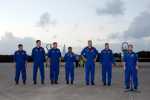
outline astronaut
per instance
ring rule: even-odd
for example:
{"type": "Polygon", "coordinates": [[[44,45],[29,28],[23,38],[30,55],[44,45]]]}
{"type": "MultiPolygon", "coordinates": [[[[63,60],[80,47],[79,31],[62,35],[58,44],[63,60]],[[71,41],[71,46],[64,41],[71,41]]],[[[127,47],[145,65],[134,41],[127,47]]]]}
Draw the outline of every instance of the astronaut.
{"type": "Polygon", "coordinates": [[[85,77],[86,85],[89,85],[89,80],[91,83],[91,85],[95,85],[94,81],[95,75],[95,64],[97,57],[98,52],[97,52],[96,48],[92,46],[92,40],[89,40],[88,42],[88,46],[83,49],[81,53],[82,56],[85,62],[85,77]]]}
{"type": "Polygon", "coordinates": [[[45,74],[44,67],[45,55],[45,51],[43,47],[41,46],[41,42],[42,41],[38,40],[36,42],[36,48],[35,46],[32,50],[32,57],[34,62],[33,69],[33,82],[36,86],[37,82],[37,72],[39,67],[41,79],[41,84],[44,84],[45,75],[43,74],[45,74]]]}
{"type": "Polygon", "coordinates": [[[60,62],[61,58],[61,54],[60,49],[57,48],[57,42],[55,42],[54,41],[53,46],[48,52],[48,56],[50,65],[50,76],[51,84],[58,84],[59,70],[60,62]]]}
{"type": "Polygon", "coordinates": [[[24,86],[26,83],[26,70],[27,60],[27,56],[26,51],[23,50],[23,45],[21,44],[18,45],[18,49],[19,50],[15,51],[14,55],[14,59],[16,68],[15,81],[17,86],[19,84],[19,80],[20,74],[22,74],[22,78],[24,86]]]}
{"type": "Polygon", "coordinates": [[[130,44],[128,46],[128,51],[124,56],[124,64],[125,78],[125,87],[126,89],[137,90],[138,88],[138,75],[137,77],[138,71],[138,59],[137,55],[133,50],[133,46],[134,45],[130,44]]]}
{"type": "Polygon", "coordinates": [[[65,55],[64,57],[65,65],[65,72],[66,80],[66,84],[69,84],[69,77],[71,81],[71,84],[73,84],[74,80],[74,64],[76,60],[76,56],[72,51],[72,47],[68,47],[68,51],[65,55]]]}
{"type": "Polygon", "coordinates": [[[110,86],[111,85],[112,73],[112,66],[116,65],[115,64],[115,63],[112,50],[109,48],[109,43],[105,43],[105,49],[102,50],[100,54],[100,61],[102,65],[102,77],[103,85],[106,86],[106,85],[110,86]]]}

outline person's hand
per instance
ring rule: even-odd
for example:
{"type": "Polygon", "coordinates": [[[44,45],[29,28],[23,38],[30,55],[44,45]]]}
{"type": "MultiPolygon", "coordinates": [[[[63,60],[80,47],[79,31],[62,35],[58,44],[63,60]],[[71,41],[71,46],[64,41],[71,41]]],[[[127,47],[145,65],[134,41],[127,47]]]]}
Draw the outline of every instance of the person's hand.
{"type": "Polygon", "coordinates": [[[137,61],[136,70],[140,69],[139,68],[139,63],[137,61]]]}
{"type": "Polygon", "coordinates": [[[50,66],[51,60],[49,57],[47,60],[47,66],[50,66]]]}
{"type": "Polygon", "coordinates": [[[83,58],[84,62],[86,62],[88,60],[85,58],[83,58]]]}
{"type": "Polygon", "coordinates": [[[96,59],[94,59],[94,63],[96,63],[96,59]]]}
{"type": "Polygon", "coordinates": [[[16,63],[14,61],[13,66],[15,70],[16,68],[16,63]]]}
{"type": "Polygon", "coordinates": [[[123,63],[123,68],[125,71],[126,68],[125,63],[123,63]]]}
{"type": "Polygon", "coordinates": [[[136,70],[140,69],[139,68],[138,64],[136,67],[136,70]]]}
{"type": "Polygon", "coordinates": [[[50,62],[48,60],[47,63],[47,67],[50,66],[50,62]]]}
{"type": "Polygon", "coordinates": [[[115,64],[112,64],[112,67],[115,67],[115,64]]]}
{"type": "Polygon", "coordinates": [[[124,71],[126,69],[124,65],[123,67],[124,71]]]}
{"type": "Polygon", "coordinates": [[[25,62],[25,67],[27,67],[27,64],[29,63],[25,62]]]}
{"type": "Polygon", "coordinates": [[[16,62],[13,62],[13,66],[16,67],[16,62]]]}

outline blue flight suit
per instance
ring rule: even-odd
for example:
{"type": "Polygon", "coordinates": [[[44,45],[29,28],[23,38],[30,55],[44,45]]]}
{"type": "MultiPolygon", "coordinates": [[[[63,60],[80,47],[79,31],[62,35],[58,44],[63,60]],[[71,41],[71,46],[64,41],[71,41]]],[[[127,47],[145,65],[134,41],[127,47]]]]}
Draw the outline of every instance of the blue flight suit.
{"type": "Polygon", "coordinates": [[[40,70],[41,82],[44,81],[45,77],[44,72],[45,74],[44,67],[45,55],[45,51],[43,47],[38,47],[40,48],[36,47],[34,49],[33,47],[32,53],[32,57],[34,62],[33,69],[33,81],[36,82],[37,80],[37,75],[38,67],[40,70]]]}
{"type": "Polygon", "coordinates": [[[64,57],[65,65],[66,81],[69,81],[69,76],[70,78],[73,83],[74,77],[74,62],[76,61],[76,57],[74,53],[70,52],[66,53],[64,57]]]}
{"type": "Polygon", "coordinates": [[[14,55],[14,60],[16,64],[16,68],[15,81],[18,82],[19,81],[20,73],[22,74],[22,80],[25,81],[26,81],[26,66],[27,56],[26,51],[22,50],[19,50],[15,52],[14,55]]]}
{"type": "Polygon", "coordinates": [[[125,68],[125,85],[127,89],[132,88],[134,87],[129,87],[133,84],[135,89],[139,88],[138,87],[138,83],[137,70],[136,68],[138,60],[137,54],[134,52],[133,52],[128,53],[130,52],[126,53],[124,56],[125,68]]]}
{"type": "Polygon", "coordinates": [[[93,48],[86,47],[82,50],[81,55],[85,57],[86,60],[85,65],[85,75],[86,85],[89,85],[89,81],[91,81],[91,84],[94,84],[95,74],[95,63],[94,59],[96,59],[98,53],[96,49],[97,48],[91,47],[93,48]]]}
{"type": "Polygon", "coordinates": [[[116,64],[115,63],[113,55],[112,50],[108,49],[103,49],[100,54],[100,61],[102,65],[102,80],[104,85],[107,85],[105,84],[110,85],[111,85],[112,73],[112,64],[116,64]]]}
{"type": "Polygon", "coordinates": [[[61,53],[59,49],[57,48],[53,48],[48,51],[48,56],[50,59],[50,80],[53,81],[58,81],[59,71],[59,66],[61,55],[61,53]]]}

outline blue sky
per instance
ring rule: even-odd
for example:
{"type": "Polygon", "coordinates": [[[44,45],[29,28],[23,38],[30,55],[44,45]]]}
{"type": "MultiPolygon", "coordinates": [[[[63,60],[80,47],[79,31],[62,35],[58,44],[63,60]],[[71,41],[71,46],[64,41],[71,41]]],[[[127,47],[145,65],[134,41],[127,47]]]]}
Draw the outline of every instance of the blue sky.
{"type": "Polygon", "coordinates": [[[0,46],[7,45],[7,46],[0,49],[0,54],[10,54],[14,52],[18,43],[22,43],[25,44],[25,47],[30,55],[31,50],[35,43],[33,42],[37,39],[42,39],[44,48],[46,43],[50,43],[56,40],[59,44],[59,46],[61,49],[65,43],[68,46],[73,46],[75,52],[79,53],[86,44],[87,40],[92,39],[94,46],[96,46],[98,50],[102,49],[105,42],[110,42],[112,48],[115,52],[119,52],[123,41],[127,41],[134,44],[136,51],[143,50],[150,50],[150,46],[148,46],[150,42],[150,24],[148,24],[150,13],[150,0],[1,0],[0,7],[1,7],[0,12],[0,46]]]}

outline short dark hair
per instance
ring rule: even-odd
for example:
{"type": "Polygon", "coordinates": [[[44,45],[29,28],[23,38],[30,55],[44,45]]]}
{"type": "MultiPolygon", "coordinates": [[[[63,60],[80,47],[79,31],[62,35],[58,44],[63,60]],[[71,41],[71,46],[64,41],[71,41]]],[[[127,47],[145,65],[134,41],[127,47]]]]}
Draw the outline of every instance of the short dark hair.
{"type": "Polygon", "coordinates": [[[57,42],[53,42],[53,46],[55,44],[57,44],[57,42]]]}
{"type": "Polygon", "coordinates": [[[68,47],[69,50],[73,48],[72,47],[68,47]]]}
{"type": "Polygon", "coordinates": [[[105,45],[109,45],[109,43],[105,43],[105,45]]]}
{"type": "Polygon", "coordinates": [[[128,47],[132,47],[133,49],[133,45],[131,44],[129,44],[128,47]]]}
{"type": "Polygon", "coordinates": [[[92,42],[92,40],[88,40],[88,42],[92,42]]]}
{"type": "Polygon", "coordinates": [[[23,44],[18,44],[18,47],[23,47],[23,44]]]}
{"type": "Polygon", "coordinates": [[[36,40],[36,43],[41,42],[41,40],[36,40]]]}

